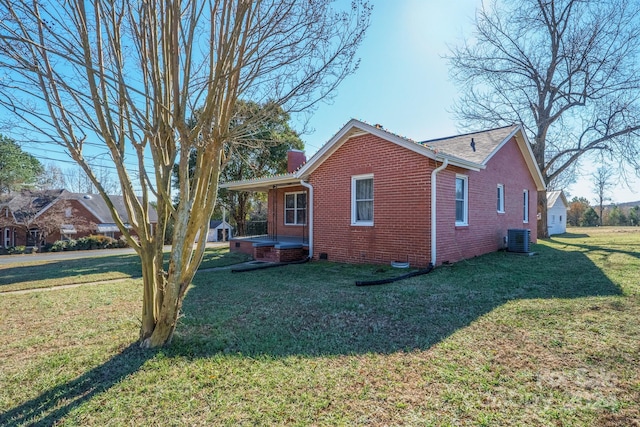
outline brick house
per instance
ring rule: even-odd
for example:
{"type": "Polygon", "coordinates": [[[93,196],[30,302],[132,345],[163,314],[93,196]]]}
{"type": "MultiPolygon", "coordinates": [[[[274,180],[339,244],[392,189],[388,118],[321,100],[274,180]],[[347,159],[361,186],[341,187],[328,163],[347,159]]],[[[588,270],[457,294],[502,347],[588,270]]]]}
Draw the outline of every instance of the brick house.
{"type": "MultiPolygon", "coordinates": [[[[118,239],[121,235],[106,204],[100,195],[73,193],[60,189],[37,191],[26,190],[10,195],[0,202],[0,228],[2,235],[1,247],[7,248],[15,246],[40,246],[60,240],[76,239],[88,235],[104,235],[118,239]]],[[[109,196],[120,216],[126,223],[128,218],[123,196],[109,196]]],[[[150,221],[157,224],[157,213],[152,209],[150,221]]]]}
{"type": "Polygon", "coordinates": [[[289,174],[220,184],[224,188],[240,191],[260,191],[268,193],[268,236],[231,240],[231,250],[249,253],[258,259],[287,260],[308,254],[311,258],[352,263],[375,263],[406,262],[418,267],[457,261],[505,248],[508,229],[528,229],[534,242],[537,234],[537,192],[546,188],[522,127],[517,125],[440,139],[417,142],[357,120],[351,120],[307,162],[297,153],[292,153],[289,174]]]}

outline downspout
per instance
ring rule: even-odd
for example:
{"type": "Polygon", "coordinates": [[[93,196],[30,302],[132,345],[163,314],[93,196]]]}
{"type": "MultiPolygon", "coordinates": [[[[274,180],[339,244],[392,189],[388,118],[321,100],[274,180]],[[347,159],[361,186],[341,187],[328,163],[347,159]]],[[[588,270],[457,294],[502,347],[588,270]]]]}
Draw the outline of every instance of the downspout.
{"type": "Polygon", "coordinates": [[[313,186],[301,179],[300,184],[309,190],[308,213],[309,238],[309,253],[308,258],[312,260],[313,254],[313,220],[314,214],[313,208],[314,204],[313,203],[314,199],[313,194],[313,186]]]}
{"type": "Polygon", "coordinates": [[[438,167],[432,171],[431,176],[431,263],[435,268],[437,258],[436,254],[437,248],[437,234],[436,221],[437,223],[436,207],[437,203],[436,202],[437,195],[436,184],[436,176],[441,170],[445,169],[448,165],[448,158],[444,158],[443,163],[438,167]]]}

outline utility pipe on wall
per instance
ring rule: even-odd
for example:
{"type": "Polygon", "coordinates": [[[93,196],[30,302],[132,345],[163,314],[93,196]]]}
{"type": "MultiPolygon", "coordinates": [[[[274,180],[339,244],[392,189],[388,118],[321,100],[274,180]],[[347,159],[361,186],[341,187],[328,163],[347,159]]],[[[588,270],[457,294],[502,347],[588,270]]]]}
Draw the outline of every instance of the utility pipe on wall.
{"type": "Polygon", "coordinates": [[[437,247],[437,229],[436,224],[437,220],[436,209],[437,204],[436,201],[437,189],[436,180],[436,176],[441,170],[445,169],[448,165],[448,159],[444,158],[442,165],[433,170],[431,174],[431,265],[436,266],[437,254],[436,255],[437,247]]]}
{"type": "Polygon", "coordinates": [[[309,254],[308,256],[311,260],[313,256],[313,199],[314,201],[313,194],[313,186],[303,180],[300,180],[301,185],[309,190],[308,210],[309,244],[309,254]]]}

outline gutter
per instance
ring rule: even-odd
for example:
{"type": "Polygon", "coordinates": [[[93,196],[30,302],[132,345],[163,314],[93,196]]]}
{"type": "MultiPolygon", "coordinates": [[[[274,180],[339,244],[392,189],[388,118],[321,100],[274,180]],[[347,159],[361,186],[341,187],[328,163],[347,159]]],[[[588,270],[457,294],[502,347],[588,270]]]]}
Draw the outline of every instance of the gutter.
{"type": "Polygon", "coordinates": [[[301,185],[309,190],[309,199],[308,204],[309,212],[308,210],[309,230],[309,253],[308,258],[312,260],[313,254],[313,230],[314,232],[313,223],[314,212],[313,210],[314,202],[313,204],[314,199],[313,194],[313,186],[309,183],[305,182],[304,180],[300,180],[301,185]]]}
{"type": "Polygon", "coordinates": [[[442,165],[433,170],[431,174],[431,264],[434,268],[436,265],[437,253],[437,230],[436,223],[437,219],[436,210],[437,203],[436,202],[437,196],[437,192],[436,177],[439,172],[443,170],[449,165],[448,158],[444,158],[442,165]]]}

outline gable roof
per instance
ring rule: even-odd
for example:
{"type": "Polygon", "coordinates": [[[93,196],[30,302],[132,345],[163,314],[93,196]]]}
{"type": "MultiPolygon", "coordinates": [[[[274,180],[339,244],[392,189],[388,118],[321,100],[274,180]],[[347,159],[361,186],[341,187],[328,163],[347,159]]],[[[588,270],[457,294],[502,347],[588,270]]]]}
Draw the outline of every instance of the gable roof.
{"type": "Polygon", "coordinates": [[[222,226],[222,228],[232,228],[228,222],[220,220],[210,220],[209,226],[211,230],[219,227],[222,226]]]}
{"type": "Polygon", "coordinates": [[[341,146],[350,139],[354,137],[366,134],[372,134],[409,150],[435,160],[443,161],[445,157],[449,159],[449,164],[471,170],[479,170],[485,167],[471,160],[451,154],[441,153],[434,149],[428,146],[407,138],[388,131],[378,125],[373,126],[361,121],[352,119],[344,126],[315,154],[298,171],[298,176],[302,178],[306,178],[341,146]]]}
{"type": "MultiPolygon", "coordinates": [[[[102,223],[113,223],[113,219],[110,211],[107,205],[101,195],[81,193],[73,193],[65,191],[62,196],[63,199],[70,200],[76,200],[82,204],[102,223]]],[[[125,204],[124,197],[120,195],[110,195],[109,198],[113,204],[118,214],[125,223],[129,222],[129,218],[125,204]]],[[[152,222],[157,222],[157,212],[151,205],[149,213],[149,220],[152,222]]]]}
{"type": "Polygon", "coordinates": [[[480,164],[485,165],[502,146],[512,138],[519,128],[518,124],[500,128],[431,140],[420,143],[438,152],[461,158],[480,164]]]}
{"type": "Polygon", "coordinates": [[[59,189],[57,190],[43,190],[39,191],[29,190],[23,190],[10,196],[10,197],[3,205],[8,207],[16,223],[22,222],[27,218],[32,218],[36,217],[44,210],[51,206],[64,190],[59,189]]]}
{"type": "Polygon", "coordinates": [[[557,190],[555,191],[548,191],[547,194],[547,206],[550,207],[554,206],[558,200],[559,198],[567,209],[569,206],[567,199],[562,190],[557,190]]]}
{"type": "MultiPolygon", "coordinates": [[[[16,222],[21,222],[27,215],[40,215],[52,206],[56,200],[75,200],[82,204],[87,210],[93,214],[100,223],[113,223],[113,219],[108,207],[103,198],[99,195],[80,193],[72,193],[62,189],[56,190],[26,191],[11,196],[13,197],[4,204],[8,206],[15,218],[16,222]]],[[[123,196],[111,195],[110,198],[116,210],[125,223],[129,222],[123,196]]],[[[157,212],[151,205],[148,219],[152,222],[157,222],[157,212]]]]}
{"type": "Polygon", "coordinates": [[[346,142],[353,137],[370,134],[429,158],[439,161],[448,160],[449,165],[456,166],[469,170],[478,171],[485,168],[487,163],[499,149],[514,136],[538,190],[546,188],[543,179],[534,157],[529,143],[520,125],[513,125],[501,128],[420,142],[390,132],[377,125],[373,126],[355,119],[351,119],[323,146],[303,165],[294,172],[276,176],[223,183],[219,187],[236,190],[257,191],[265,191],[274,186],[298,185],[301,180],[307,180],[311,173],[317,168],[346,142]],[[472,137],[475,144],[475,152],[470,145],[472,137]]]}

